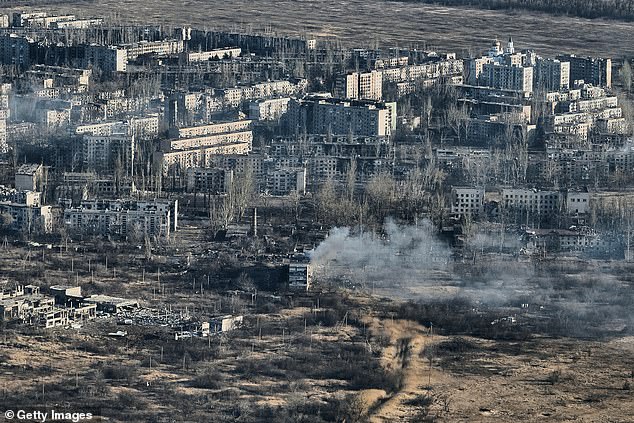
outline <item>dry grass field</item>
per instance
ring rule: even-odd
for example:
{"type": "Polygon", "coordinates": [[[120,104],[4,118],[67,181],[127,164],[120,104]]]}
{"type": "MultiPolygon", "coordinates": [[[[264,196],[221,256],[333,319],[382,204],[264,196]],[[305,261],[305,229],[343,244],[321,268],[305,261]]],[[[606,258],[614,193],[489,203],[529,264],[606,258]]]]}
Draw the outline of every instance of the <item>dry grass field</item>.
{"type": "Polygon", "coordinates": [[[277,422],[306,421],[342,421],[349,407],[355,416],[351,421],[367,421],[372,423],[421,421],[423,415],[435,416],[437,422],[510,422],[524,421],[630,422],[634,398],[631,390],[634,338],[626,337],[603,342],[562,338],[556,339],[535,338],[522,342],[485,340],[477,338],[431,335],[426,328],[415,322],[368,315],[362,327],[310,324],[305,331],[301,322],[309,309],[298,307],[248,321],[255,326],[222,338],[175,341],[159,330],[127,328],[131,333],[127,339],[108,339],[96,334],[117,328],[109,323],[94,322],[79,331],[55,330],[28,336],[8,332],[1,341],[3,364],[2,383],[4,404],[38,405],[48,409],[70,403],[73,410],[92,410],[114,422],[169,421],[277,422]]]}
{"type": "MultiPolygon", "coordinates": [[[[616,329],[603,339],[532,334],[530,327],[545,318],[535,310],[518,317],[520,324],[494,330],[490,316],[506,316],[509,311],[445,313],[444,307],[404,306],[398,301],[345,290],[295,297],[259,295],[255,303],[232,299],[233,293],[223,280],[232,277],[226,257],[223,262],[204,254],[208,248],[224,250],[221,244],[207,242],[203,231],[183,224],[173,244],[161,248],[151,262],[144,262],[141,251],[119,250],[106,243],[86,243],[87,250],[72,242],[67,250],[56,247],[44,251],[13,245],[0,248],[0,274],[14,282],[42,284],[79,283],[86,293],[102,293],[140,299],[145,306],[163,311],[167,306],[203,314],[220,302],[222,313],[245,313],[245,328],[222,336],[175,341],[171,331],[159,326],[117,325],[114,318],[91,321],[79,329],[38,330],[9,324],[0,326],[0,403],[6,406],[91,409],[115,422],[168,421],[261,422],[336,421],[421,421],[425,413],[447,422],[501,422],[532,421],[629,422],[634,404],[634,339],[627,330],[616,329]],[[472,326],[488,336],[469,336],[451,331],[458,319],[461,325],[472,326]],[[203,294],[191,288],[192,277],[204,280],[201,273],[213,275],[203,294]],[[186,270],[173,262],[184,262],[186,250],[193,252],[192,266],[186,270]],[[105,336],[123,328],[129,335],[122,338],[105,336]],[[425,326],[426,316],[438,323],[432,332],[425,326]],[[160,286],[156,276],[156,267],[161,267],[160,286]]],[[[630,267],[623,267],[623,275],[630,275],[630,267]]]]}
{"type": "MultiPolygon", "coordinates": [[[[78,1],[57,2],[49,7],[51,11],[76,13],[86,16],[117,16],[119,20],[146,23],[187,24],[199,27],[258,29],[267,27],[276,32],[287,34],[303,34],[335,37],[347,44],[363,45],[373,41],[386,45],[408,45],[429,46],[463,53],[469,50],[478,51],[486,48],[492,38],[513,36],[518,48],[532,48],[543,54],[555,54],[563,51],[572,53],[619,57],[634,55],[634,24],[600,19],[590,20],[525,11],[499,11],[375,0],[294,0],[264,1],[238,0],[234,1],[200,0],[188,0],[180,1],[158,0],[143,2],[132,0],[103,0],[91,2],[78,1]]],[[[42,9],[42,5],[30,9],[42,9]]]]}

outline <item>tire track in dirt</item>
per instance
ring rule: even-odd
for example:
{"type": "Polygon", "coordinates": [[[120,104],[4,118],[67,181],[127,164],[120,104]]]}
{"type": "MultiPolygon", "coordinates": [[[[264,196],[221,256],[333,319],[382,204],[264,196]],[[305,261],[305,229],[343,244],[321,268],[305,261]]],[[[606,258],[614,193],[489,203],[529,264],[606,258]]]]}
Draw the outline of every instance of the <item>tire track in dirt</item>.
{"type": "Polygon", "coordinates": [[[430,369],[427,360],[423,357],[425,348],[440,341],[442,337],[430,336],[428,329],[418,323],[402,320],[381,320],[375,319],[368,323],[373,336],[389,337],[389,344],[383,351],[381,362],[385,369],[392,372],[399,372],[401,376],[400,386],[397,391],[377,399],[371,404],[367,404],[367,412],[370,422],[379,423],[397,421],[407,421],[412,413],[412,407],[405,403],[419,396],[428,394],[428,385],[431,380],[431,385],[440,380],[443,376],[432,369],[430,379],[430,369]]]}

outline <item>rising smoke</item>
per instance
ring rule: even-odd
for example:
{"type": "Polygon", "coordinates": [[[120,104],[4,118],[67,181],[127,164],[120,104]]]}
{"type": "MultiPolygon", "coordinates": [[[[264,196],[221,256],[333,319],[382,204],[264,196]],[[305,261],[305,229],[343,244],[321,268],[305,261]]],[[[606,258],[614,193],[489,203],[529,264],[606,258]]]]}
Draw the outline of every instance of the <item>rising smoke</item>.
{"type": "Polygon", "coordinates": [[[335,228],[331,230],[329,236],[309,255],[315,270],[315,277],[328,283],[357,288],[388,290],[397,296],[406,297],[413,295],[410,291],[422,286],[430,286],[430,278],[434,275],[440,278],[446,278],[449,273],[452,253],[450,247],[435,235],[432,223],[428,219],[417,225],[400,226],[390,219],[384,226],[382,233],[378,234],[371,232],[353,233],[350,228],[335,228]]]}
{"type": "Polygon", "coordinates": [[[461,297],[475,305],[499,307],[519,307],[523,304],[530,304],[531,310],[543,310],[568,316],[579,323],[578,330],[583,331],[585,327],[578,322],[588,323],[596,327],[627,327],[634,324],[632,278],[617,267],[629,268],[627,263],[599,266],[597,261],[585,261],[572,258],[560,258],[554,262],[518,255],[521,244],[516,236],[508,236],[500,243],[500,237],[490,233],[473,234],[464,256],[455,256],[450,246],[438,236],[431,222],[426,220],[416,225],[399,225],[388,219],[381,233],[355,231],[349,228],[334,228],[320,245],[309,254],[317,283],[365,290],[378,295],[401,299],[420,300],[440,300],[461,297]],[[500,254],[502,243],[506,247],[512,246],[516,254],[500,254]]]}
{"type": "Polygon", "coordinates": [[[388,219],[381,234],[371,232],[355,233],[349,228],[333,228],[329,235],[310,255],[316,279],[327,284],[370,290],[378,294],[407,299],[434,298],[461,295],[480,302],[504,306],[512,299],[528,294],[534,274],[533,266],[510,256],[500,256],[495,261],[480,252],[485,249],[498,251],[498,247],[508,248],[513,247],[518,251],[520,247],[517,237],[501,237],[483,232],[475,234],[471,239],[469,248],[474,254],[463,257],[454,257],[451,247],[438,237],[432,223],[427,219],[416,225],[399,225],[388,219]]]}

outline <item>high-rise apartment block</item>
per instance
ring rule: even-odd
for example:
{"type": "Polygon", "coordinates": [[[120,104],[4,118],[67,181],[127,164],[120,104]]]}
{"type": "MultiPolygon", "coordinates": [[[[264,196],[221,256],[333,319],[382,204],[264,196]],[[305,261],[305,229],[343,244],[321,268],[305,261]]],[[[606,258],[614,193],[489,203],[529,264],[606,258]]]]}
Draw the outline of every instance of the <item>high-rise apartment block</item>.
{"type": "Polygon", "coordinates": [[[573,54],[561,55],[556,58],[562,61],[570,62],[570,77],[571,81],[583,80],[585,82],[596,86],[611,87],[612,81],[612,64],[611,59],[607,58],[583,57],[579,57],[573,54]]]}
{"type": "Polygon", "coordinates": [[[341,98],[364,100],[382,100],[382,72],[374,70],[369,72],[353,72],[339,77],[336,84],[336,95],[341,98]]]}
{"type": "Polygon", "coordinates": [[[535,84],[536,88],[540,88],[546,91],[555,91],[570,89],[570,63],[565,61],[561,61],[557,59],[538,58],[535,70],[535,84]]]}
{"type": "Polygon", "coordinates": [[[25,37],[20,36],[16,34],[6,34],[0,36],[0,63],[6,65],[14,65],[24,69],[31,65],[30,46],[29,40],[25,37]]]}
{"type": "Polygon", "coordinates": [[[91,45],[86,45],[84,51],[83,67],[91,66],[96,67],[105,72],[125,72],[127,65],[127,51],[126,49],[113,46],[91,45]]]}
{"type": "Polygon", "coordinates": [[[500,89],[520,91],[526,93],[531,93],[533,90],[533,81],[534,73],[533,66],[529,57],[525,53],[515,52],[513,41],[509,39],[507,46],[503,49],[500,42],[496,40],[488,51],[486,56],[476,58],[468,59],[465,66],[466,72],[466,81],[468,84],[485,86],[500,89]]]}
{"type": "Polygon", "coordinates": [[[483,66],[482,79],[484,85],[494,88],[520,91],[528,93],[532,92],[533,88],[533,68],[519,65],[511,65],[503,63],[492,62],[483,66]]]}
{"type": "Polygon", "coordinates": [[[288,118],[290,123],[289,127],[312,134],[354,135],[369,136],[389,136],[396,130],[396,103],[388,103],[372,101],[352,101],[329,98],[309,97],[302,100],[292,100],[289,104],[288,118]]]}

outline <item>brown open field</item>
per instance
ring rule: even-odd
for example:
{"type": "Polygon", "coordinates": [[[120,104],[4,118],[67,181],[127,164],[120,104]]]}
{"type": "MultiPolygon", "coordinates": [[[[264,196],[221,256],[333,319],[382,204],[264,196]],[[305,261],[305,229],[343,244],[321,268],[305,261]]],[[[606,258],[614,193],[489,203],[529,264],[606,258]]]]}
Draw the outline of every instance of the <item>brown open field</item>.
{"type": "Polygon", "coordinates": [[[544,54],[553,54],[561,51],[617,57],[634,56],[634,24],[607,20],[591,20],[523,11],[494,11],[410,3],[388,2],[383,0],[302,0],[258,1],[245,0],[227,1],[207,0],[188,0],[180,1],[158,0],[147,2],[132,0],[102,0],[93,2],[73,1],[55,3],[49,9],[58,12],[70,12],[85,15],[99,15],[118,16],[121,20],[148,23],[190,24],[199,27],[245,27],[261,28],[268,26],[273,31],[292,34],[306,34],[338,37],[344,42],[366,44],[373,40],[389,45],[409,45],[430,46],[462,52],[469,49],[480,50],[486,48],[492,38],[513,36],[519,48],[533,48],[544,54]]]}
{"type": "Polygon", "coordinates": [[[527,342],[503,342],[451,336],[430,336],[428,330],[413,322],[400,320],[373,320],[369,325],[374,335],[380,335],[390,340],[382,352],[382,365],[389,370],[399,369],[402,373],[401,385],[397,391],[365,400],[370,422],[412,421],[413,403],[433,396],[430,412],[443,422],[493,422],[542,421],[631,422],[628,410],[633,405],[631,391],[622,387],[631,377],[631,369],[632,337],[626,337],[603,343],[565,339],[547,339],[535,338],[527,342]],[[457,353],[446,351],[463,343],[474,350],[457,353]],[[428,361],[432,356],[431,369],[428,361]]]}
{"type": "MultiPolygon", "coordinates": [[[[187,310],[204,315],[218,304],[221,312],[245,314],[245,328],[221,336],[176,341],[168,329],[158,326],[117,325],[115,318],[96,319],[77,329],[40,330],[9,324],[0,325],[0,404],[6,406],[58,408],[67,403],[75,411],[93,410],[115,422],[175,421],[254,422],[306,422],[318,414],[326,421],[368,421],[373,423],[419,421],[425,413],[436,417],[438,422],[506,422],[529,421],[629,422],[634,401],[634,339],[627,330],[601,338],[550,336],[530,332],[530,325],[547,318],[535,309],[518,317],[519,324],[489,331],[489,336],[469,336],[450,333],[454,321],[493,328],[489,316],[507,316],[510,311],[454,313],[438,307],[439,314],[430,314],[433,308],[405,307],[398,301],[345,290],[301,295],[290,301],[261,291],[254,303],[235,296],[223,279],[231,278],[229,267],[246,266],[247,260],[214,259],[209,250],[231,251],[227,245],[208,241],[203,230],[184,223],[172,243],[155,249],[153,260],[143,261],[143,250],[118,248],[108,242],[70,242],[66,248],[30,249],[13,243],[0,247],[0,274],[13,282],[48,285],[79,283],[86,293],[102,293],[140,299],[149,309],[164,310],[168,305],[178,311],[187,310]],[[213,276],[203,293],[192,288],[191,279],[204,280],[201,273],[213,276]],[[434,316],[434,332],[423,325],[422,316],[434,316]],[[192,265],[183,272],[186,252],[192,252],[192,265]],[[129,333],[125,338],[104,335],[122,329],[129,333]],[[445,315],[456,316],[442,324],[435,320],[445,315]]],[[[601,285],[596,285],[594,307],[601,316],[601,285]]],[[[613,272],[631,276],[631,265],[623,265],[620,273],[612,263],[613,272]]],[[[545,327],[562,323],[553,318],[545,327]]],[[[616,319],[610,319],[611,326],[621,326],[616,319]]],[[[565,321],[569,327],[586,325],[565,321]]],[[[585,326],[581,335],[592,336],[585,326]]],[[[589,271],[581,282],[591,279],[589,271]]]]}
{"type": "Polygon", "coordinates": [[[15,397],[23,408],[39,406],[49,409],[68,402],[74,411],[92,410],[114,422],[168,421],[273,422],[307,421],[319,412],[325,421],[342,421],[343,415],[327,411],[332,400],[355,401],[358,414],[351,421],[378,423],[424,421],[417,418],[428,413],[439,422],[505,422],[529,421],[630,422],[634,398],[631,390],[634,341],[631,336],[604,342],[570,339],[535,338],[519,342],[433,335],[421,325],[412,321],[366,316],[364,329],[338,324],[334,326],[310,325],[305,330],[301,322],[310,309],[295,307],[274,315],[263,315],[249,320],[251,325],[262,324],[263,332],[254,327],[221,338],[175,341],[157,329],[125,327],[131,333],[127,339],[105,338],[96,334],[118,329],[112,323],[92,322],[77,332],[60,329],[28,336],[9,332],[0,339],[3,362],[1,378],[4,406],[16,406],[15,397]],[[369,370],[359,363],[376,363],[369,370]],[[428,412],[421,414],[421,404],[427,404],[428,412]],[[428,350],[434,348],[430,368],[428,350]]]}

